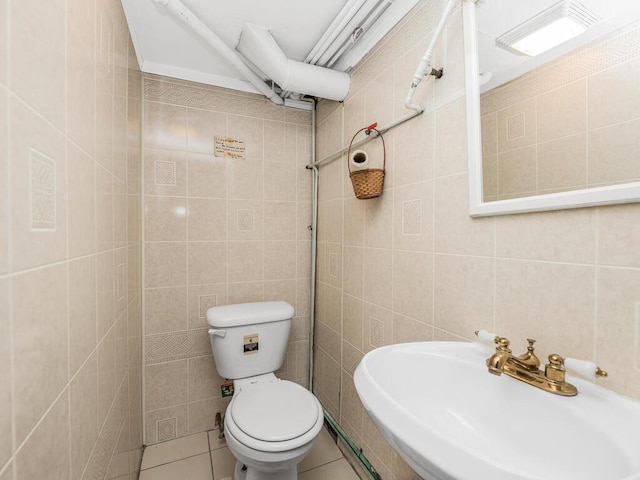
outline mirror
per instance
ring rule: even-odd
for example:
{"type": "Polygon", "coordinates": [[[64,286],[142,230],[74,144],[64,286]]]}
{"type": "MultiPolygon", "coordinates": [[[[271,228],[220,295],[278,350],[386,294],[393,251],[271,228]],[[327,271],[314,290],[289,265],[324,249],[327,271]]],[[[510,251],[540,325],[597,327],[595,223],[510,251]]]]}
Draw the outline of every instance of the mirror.
{"type": "Polygon", "coordinates": [[[539,55],[530,57],[496,45],[496,38],[545,9],[558,4],[557,0],[530,1],[526,0],[466,0],[463,5],[468,133],[470,212],[474,216],[492,215],[591,206],[640,201],[640,48],[640,2],[613,2],[605,0],[581,0],[580,4],[600,17],[586,32],[539,55]]]}

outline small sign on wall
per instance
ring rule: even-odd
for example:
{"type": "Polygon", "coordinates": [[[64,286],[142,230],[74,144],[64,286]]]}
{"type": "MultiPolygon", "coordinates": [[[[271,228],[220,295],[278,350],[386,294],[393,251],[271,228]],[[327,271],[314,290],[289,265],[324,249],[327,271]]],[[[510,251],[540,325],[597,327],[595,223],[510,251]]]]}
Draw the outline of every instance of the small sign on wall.
{"type": "Polygon", "coordinates": [[[218,157],[234,159],[245,159],[245,143],[241,140],[230,137],[220,136],[214,136],[214,155],[218,157]]]}
{"type": "Polygon", "coordinates": [[[259,350],[258,333],[250,335],[245,335],[243,338],[243,351],[244,355],[254,354],[258,353],[259,350]]]}

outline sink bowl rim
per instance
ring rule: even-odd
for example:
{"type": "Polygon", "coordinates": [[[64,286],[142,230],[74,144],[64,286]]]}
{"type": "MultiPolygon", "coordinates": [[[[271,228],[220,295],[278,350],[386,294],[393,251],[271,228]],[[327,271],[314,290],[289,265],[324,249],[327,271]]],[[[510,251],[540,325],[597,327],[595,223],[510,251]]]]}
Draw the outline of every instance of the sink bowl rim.
{"type": "MultiPolygon", "coordinates": [[[[454,349],[462,348],[459,361],[475,364],[475,357],[483,360],[491,354],[492,349],[476,342],[449,342],[417,342],[389,345],[372,350],[364,356],[354,373],[354,382],[365,409],[379,429],[388,431],[382,435],[413,468],[423,475],[440,473],[445,478],[450,478],[446,472],[447,458],[454,452],[461,454],[473,465],[469,472],[481,467],[510,479],[527,480],[540,480],[539,474],[514,470],[512,466],[493,458],[489,461],[481,456],[482,452],[475,450],[467,445],[461,445],[431,427],[413,411],[407,410],[377,382],[368,366],[368,360],[385,352],[397,350],[415,351],[444,357],[451,356],[454,349]],[[421,465],[416,465],[407,452],[401,451],[399,443],[405,448],[409,448],[411,452],[436,471],[424,470],[421,465]],[[419,450],[411,449],[410,441],[426,431],[428,438],[420,437],[421,446],[419,450]],[[363,391],[369,394],[366,399],[362,396],[363,391]],[[430,453],[427,459],[424,454],[425,450],[430,453]],[[376,412],[371,411],[377,408],[376,412]]],[[[637,400],[628,398],[587,381],[571,377],[571,382],[575,384],[583,394],[606,395],[607,399],[615,402],[629,400],[637,405],[637,400]]],[[[631,480],[640,479],[637,464],[633,463],[631,473],[616,477],[616,480],[631,480]]],[[[626,457],[630,451],[624,448],[622,451],[626,457]]],[[[553,394],[543,392],[545,396],[553,394]]]]}

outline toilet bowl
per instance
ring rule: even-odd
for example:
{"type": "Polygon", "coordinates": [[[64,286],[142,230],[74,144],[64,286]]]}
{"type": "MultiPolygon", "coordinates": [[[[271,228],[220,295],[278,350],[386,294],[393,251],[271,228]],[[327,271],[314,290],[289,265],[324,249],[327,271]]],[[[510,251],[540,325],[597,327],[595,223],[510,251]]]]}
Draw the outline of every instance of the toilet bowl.
{"type": "Polygon", "coordinates": [[[225,435],[229,449],[237,460],[233,480],[297,480],[297,465],[309,452],[323,425],[324,418],[321,404],[311,392],[294,382],[278,379],[273,372],[281,366],[284,360],[293,308],[285,302],[260,302],[256,303],[215,307],[208,310],[207,319],[210,326],[209,334],[218,372],[222,377],[234,380],[234,395],[226,411],[225,420],[225,435]]]}
{"type": "Polygon", "coordinates": [[[323,425],[323,412],[319,401],[307,390],[295,383],[278,379],[273,375],[271,379],[264,379],[240,388],[227,408],[225,419],[225,433],[228,447],[237,460],[234,476],[234,480],[297,480],[297,465],[309,452],[323,425]]]}

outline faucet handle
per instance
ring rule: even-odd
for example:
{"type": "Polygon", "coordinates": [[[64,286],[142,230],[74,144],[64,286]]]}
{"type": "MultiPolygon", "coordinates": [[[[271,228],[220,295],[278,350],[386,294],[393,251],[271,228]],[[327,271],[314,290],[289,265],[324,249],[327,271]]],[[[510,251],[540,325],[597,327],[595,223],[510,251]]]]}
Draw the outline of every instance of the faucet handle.
{"type": "Polygon", "coordinates": [[[526,339],[529,345],[528,344],[528,349],[529,347],[532,351],[534,348],[534,344],[535,344],[537,340],[535,339],[528,338],[526,339]]]}
{"type": "Polygon", "coordinates": [[[565,365],[567,369],[572,375],[576,375],[591,381],[594,381],[598,377],[607,377],[608,373],[604,371],[593,362],[584,360],[579,360],[572,358],[565,358],[565,365]]]}
{"type": "Polygon", "coordinates": [[[497,345],[496,350],[502,351],[506,352],[511,353],[511,350],[509,349],[510,341],[505,337],[501,337],[497,336],[494,340],[494,343],[497,345]]]}
{"type": "Polygon", "coordinates": [[[549,379],[558,382],[565,382],[565,373],[564,358],[557,354],[552,354],[548,356],[549,363],[545,367],[545,376],[549,379]]]}

